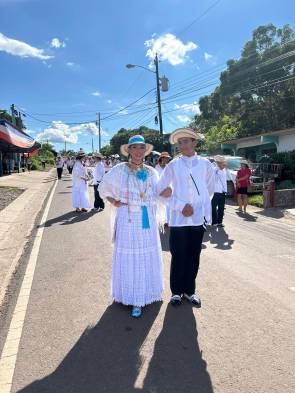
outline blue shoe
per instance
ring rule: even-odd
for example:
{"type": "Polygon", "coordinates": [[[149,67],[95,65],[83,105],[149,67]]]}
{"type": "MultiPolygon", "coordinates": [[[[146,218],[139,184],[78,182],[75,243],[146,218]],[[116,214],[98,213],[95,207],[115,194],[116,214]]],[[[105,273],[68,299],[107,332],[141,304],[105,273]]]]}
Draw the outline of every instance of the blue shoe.
{"type": "Polygon", "coordinates": [[[133,306],[131,314],[133,316],[131,317],[138,318],[142,315],[142,311],[141,307],[134,307],[133,306]]]}

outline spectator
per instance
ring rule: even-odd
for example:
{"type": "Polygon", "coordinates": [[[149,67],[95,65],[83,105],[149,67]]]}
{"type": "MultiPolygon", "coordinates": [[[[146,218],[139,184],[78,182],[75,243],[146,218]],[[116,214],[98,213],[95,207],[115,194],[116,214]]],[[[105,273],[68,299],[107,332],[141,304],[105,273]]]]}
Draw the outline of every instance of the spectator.
{"type": "Polygon", "coordinates": [[[237,194],[239,210],[241,213],[244,209],[244,213],[246,213],[246,210],[248,202],[248,187],[250,184],[250,178],[252,174],[251,170],[248,165],[248,161],[242,161],[241,163],[241,167],[237,174],[236,181],[237,190],[237,194]]]}

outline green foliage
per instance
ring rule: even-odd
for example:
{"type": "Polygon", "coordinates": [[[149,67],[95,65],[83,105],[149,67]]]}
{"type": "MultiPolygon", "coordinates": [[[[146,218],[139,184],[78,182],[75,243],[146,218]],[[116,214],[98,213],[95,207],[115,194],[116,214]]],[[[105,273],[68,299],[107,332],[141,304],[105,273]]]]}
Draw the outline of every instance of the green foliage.
{"type": "Polygon", "coordinates": [[[238,134],[240,125],[234,118],[227,115],[223,115],[225,116],[219,118],[214,125],[210,127],[208,132],[205,135],[205,148],[209,153],[213,153],[220,148],[220,143],[224,141],[236,138],[238,134]]]}
{"type": "MultiPolygon", "coordinates": [[[[205,133],[211,134],[210,140],[214,139],[215,134],[217,143],[220,138],[219,132],[212,127],[220,127],[220,120],[227,116],[235,123],[236,136],[240,137],[257,134],[262,132],[290,127],[295,124],[295,79],[291,79],[295,73],[294,56],[286,55],[295,49],[295,32],[288,24],[278,29],[272,23],[254,29],[251,41],[246,42],[241,52],[241,56],[238,60],[230,59],[227,63],[227,69],[220,74],[220,84],[212,94],[200,98],[199,103],[201,114],[195,117],[192,125],[205,133]]],[[[230,138],[231,131],[227,136],[227,128],[223,128],[225,135],[224,140],[230,138]]]]}
{"type": "Polygon", "coordinates": [[[42,147],[39,149],[38,153],[31,157],[32,163],[33,161],[32,169],[40,169],[41,167],[41,159],[45,158],[46,160],[46,166],[53,166],[55,162],[55,157],[53,151],[53,147],[52,145],[48,143],[45,144],[42,144],[42,147]]]}
{"type": "Polygon", "coordinates": [[[270,155],[275,163],[281,164],[285,165],[283,167],[282,179],[295,179],[295,150],[292,150],[294,151],[275,153],[270,155]]]}
{"type": "Polygon", "coordinates": [[[263,195],[261,194],[258,194],[254,195],[250,195],[248,198],[248,203],[251,205],[253,205],[261,207],[263,206],[263,195]]]}
{"type": "Polygon", "coordinates": [[[162,140],[158,130],[150,129],[144,126],[142,126],[137,129],[131,130],[127,130],[123,128],[121,129],[111,138],[110,143],[112,154],[120,154],[120,147],[122,144],[126,144],[131,136],[139,134],[143,136],[147,143],[151,143],[154,147],[154,150],[159,151],[166,151],[170,152],[171,147],[169,143],[169,135],[164,135],[162,140]]]}
{"type": "Polygon", "coordinates": [[[105,156],[109,156],[116,153],[113,152],[113,148],[109,145],[105,145],[107,146],[102,147],[100,151],[101,154],[105,156]]]}
{"type": "MultiPolygon", "coordinates": [[[[0,119],[6,120],[11,123],[12,123],[12,116],[5,110],[0,109],[0,119]]],[[[16,127],[23,130],[27,128],[26,127],[23,122],[21,118],[19,117],[15,117],[16,125],[16,127]]]]}

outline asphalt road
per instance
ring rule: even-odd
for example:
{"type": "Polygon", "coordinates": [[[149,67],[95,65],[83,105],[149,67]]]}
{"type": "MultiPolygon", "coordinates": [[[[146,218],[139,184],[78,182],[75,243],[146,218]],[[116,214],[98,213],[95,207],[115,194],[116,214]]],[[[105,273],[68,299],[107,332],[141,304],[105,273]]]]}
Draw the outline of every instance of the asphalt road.
{"type": "MultiPolygon", "coordinates": [[[[231,206],[226,210],[225,229],[211,230],[206,234],[198,282],[203,304],[201,309],[193,309],[186,303],[176,309],[169,306],[169,255],[166,235],[163,239],[166,290],[163,303],[149,306],[140,320],[133,320],[125,307],[113,303],[110,295],[111,255],[109,212],[77,214],[71,211],[71,180],[66,176],[57,186],[42,239],[17,359],[11,392],[32,393],[130,393],[134,392],[157,393],[295,393],[295,343],[294,336],[295,314],[295,251],[295,227],[261,216],[239,216],[231,206]]],[[[0,341],[4,343],[7,329],[2,329],[0,341]]],[[[8,327],[10,313],[2,325],[8,327]]]]}

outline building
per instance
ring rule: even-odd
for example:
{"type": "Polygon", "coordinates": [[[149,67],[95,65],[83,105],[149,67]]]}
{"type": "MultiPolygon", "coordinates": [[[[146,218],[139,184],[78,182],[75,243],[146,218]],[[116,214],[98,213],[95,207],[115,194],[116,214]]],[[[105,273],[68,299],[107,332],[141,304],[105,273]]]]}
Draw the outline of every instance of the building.
{"type": "Polygon", "coordinates": [[[224,154],[228,154],[246,157],[247,158],[255,162],[264,154],[269,154],[279,152],[286,152],[290,151],[295,150],[295,128],[289,128],[289,129],[274,131],[251,136],[232,140],[226,141],[221,144],[221,148],[224,154]]]}
{"type": "Polygon", "coordinates": [[[20,171],[21,167],[25,167],[25,152],[27,155],[32,154],[38,150],[42,146],[23,131],[17,128],[7,121],[0,119],[0,176],[11,173],[15,171],[20,171]]]}

